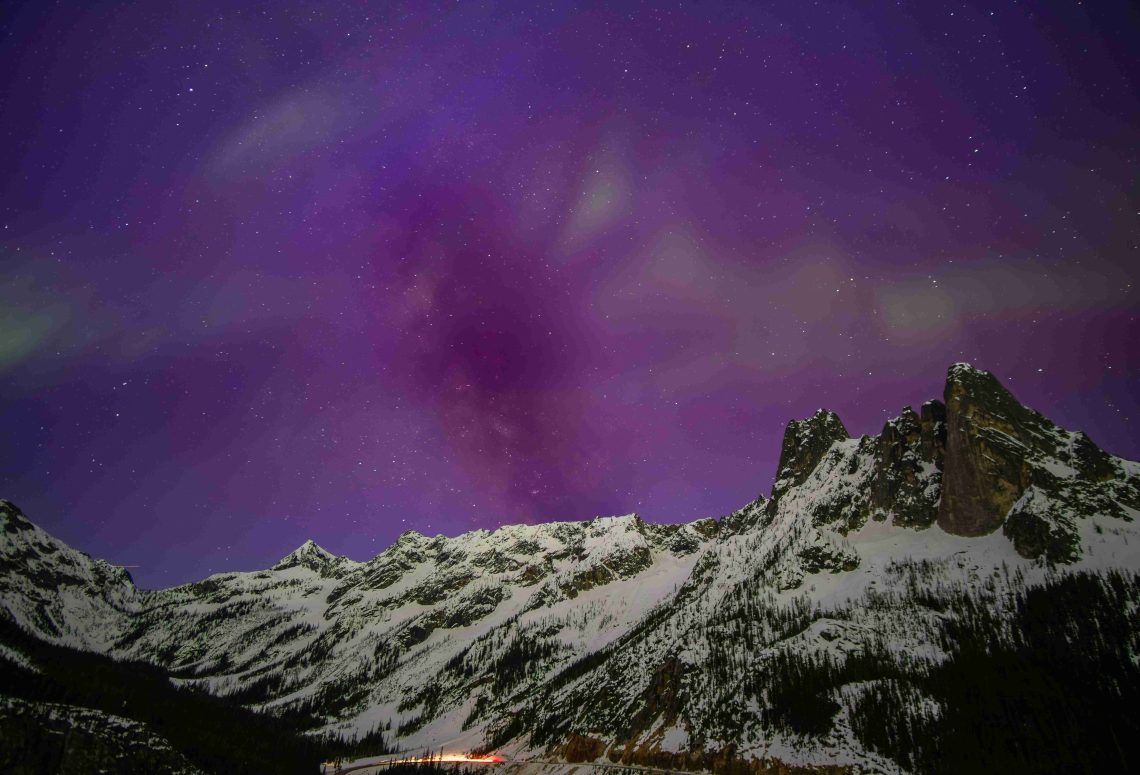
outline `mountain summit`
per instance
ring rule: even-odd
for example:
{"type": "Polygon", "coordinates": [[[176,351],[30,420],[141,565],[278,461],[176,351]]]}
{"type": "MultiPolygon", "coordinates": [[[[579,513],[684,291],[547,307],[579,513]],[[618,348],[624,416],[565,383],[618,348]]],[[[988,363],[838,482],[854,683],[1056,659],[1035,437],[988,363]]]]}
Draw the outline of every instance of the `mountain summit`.
{"type": "Polygon", "coordinates": [[[1098,448],[1086,434],[1066,432],[1035,411],[1022,406],[993,375],[962,363],[950,367],[945,392],[947,433],[943,494],[939,508],[938,525],[951,534],[967,536],[983,535],[1001,528],[1024,557],[1046,557],[1053,562],[1071,562],[1081,555],[1078,520],[1100,514],[1123,519],[1140,507],[1140,488],[1134,465],[1115,459],[1098,448]]]}
{"type": "MultiPolygon", "coordinates": [[[[773,492],[724,517],[677,525],[657,525],[633,515],[480,530],[454,537],[407,534],[367,563],[335,556],[309,541],[264,572],[219,574],[197,583],[155,592],[136,590],[125,572],[72,550],[30,523],[12,504],[0,501],[0,602],[4,616],[41,639],[160,665],[185,683],[299,720],[312,732],[359,735],[387,722],[401,747],[493,749],[511,754],[723,771],[836,767],[852,771],[992,771],[1000,759],[982,745],[1009,703],[1000,680],[978,678],[990,669],[1037,688],[1015,700],[1025,728],[1065,728],[1085,741],[1083,751],[1113,750],[1110,739],[1137,740],[1130,714],[1101,718],[1102,708],[1122,707],[1137,668],[1128,650],[1140,637],[1128,615],[1140,605],[1140,465],[1108,455],[1083,433],[1066,431],[1020,403],[993,375],[962,363],[950,367],[943,399],[903,410],[876,435],[851,438],[838,415],[824,410],[787,425],[773,492]]],[[[1019,752],[1008,766],[1032,769],[1060,759],[1055,735],[1000,749],[1019,752]]],[[[0,647],[0,657],[17,666],[28,660],[13,647],[0,647]]]]}
{"type": "Polygon", "coordinates": [[[309,539],[273,566],[272,570],[283,570],[296,567],[301,567],[321,573],[328,571],[341,564],[353,562],[347,558],[334,555],[321,547],[311,539],[309,539]]]}

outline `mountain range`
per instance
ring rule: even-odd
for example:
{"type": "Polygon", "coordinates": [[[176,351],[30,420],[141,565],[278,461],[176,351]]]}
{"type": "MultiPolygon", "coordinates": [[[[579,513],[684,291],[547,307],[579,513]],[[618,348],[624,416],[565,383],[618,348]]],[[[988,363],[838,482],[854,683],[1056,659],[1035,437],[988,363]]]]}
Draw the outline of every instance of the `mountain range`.
{"type": "MultiPolygon", "coordinates": [[[[1076,771],[1137,766],[1140,635],[1140,465],[1103,452],[1085,433],[1066,431],[1022,404],[991,374],[962,363],[949,368],[943,399],[904,409],[875,436],[851,437],[837,414],[823,410],[786,426],[773,490],[727,515],[676,525],[652,524],[635,515],[505,527],[450,537],[407,533],[366,563],[334,555],[309,541],[264,571],[217,574],[199,582],[157,591],[137,589],[126,571],[67,546],[34,525],[14,504],[0,500],[0,614],[29,639],[161,668],[172,681],[287,720],[309,734],[361,739],[376,733],[402,749],[475,750],[572,762],[607,761],[716,772],[841,772],[1076,771]]],[[[0,670],[36,671],[36,656],[12,637],[0,640],[0,670]]]]}

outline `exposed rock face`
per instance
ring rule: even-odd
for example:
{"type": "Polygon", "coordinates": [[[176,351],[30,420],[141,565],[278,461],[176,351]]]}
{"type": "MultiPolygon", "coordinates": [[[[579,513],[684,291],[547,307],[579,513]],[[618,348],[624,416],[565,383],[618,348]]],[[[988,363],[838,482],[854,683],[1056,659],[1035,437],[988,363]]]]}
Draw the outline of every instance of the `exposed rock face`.
{"type": "Polygon", "coordinates": [[[991,374],[961,363],[950,367],[946,388],[947,433],[942,494],[937,524],[951,534],[976,537],[1001,528],[1020,555],[1029,558],[1043,558],[1052,563],[1071,563],[1080,557],[1078,520],[1097,516],[1127,520],[1140,504],[1140,480],[1132,467],[1100,450],[1085,433],[1064,431],[1038,413],[1021,405],[991,374]]]}
{"type": "Polygon", "coordinates": [[[946,409],[945,404],[937,400],[931,400],[923,404],[920,410],[921,438],[922,445],[921,450],[923,458],[932,460],[940,471],[943,467],[946,442],[946,409]]]}
{"type": "Polygon", "coordinates": [[[877,519],[892,513],[896,524],[926,528],[936,520],[941,491],[941,473],[945,443],[945,408],[939,401],[923,404],[921,417],[907,406],[898,418],[887,422],[878,439],[874,477],[871,486],[870,506],[877,519]]]}
{"type": "Polygon", "coordinates": [[[977,370],[965,364],[956,364],[949,369],[945,391],[946,413],[946,453],[941,501],[937,524],[949,533],[965,536],[977,536],[989,533],[1001,526],[1008,512],[1030,484],[1030,470],[1025,460],[1034,446],[1053,446],[1044,426],[1051,424],[1038,414],[1024,407],[988,372],[977,370]]]}
{"type": "Polygon", "coordinates": [[[838,416],[833,412],[819,408],[813,416],[804,420],[790,422],[786,428],[782,443],[777,479],[773,489],[773,499],[788,488],[802,484],[816,467],[835,441],[849,439],[849,434],[838,416]]]}
{"type": "Polygon", "coordinates": [[[569,736],[563,748],[562,753],[567,762],[576,763],[594,761],[606,751],[606,744],[600,740],[575,734],[569,736]]]}
{"type": "Polygon", "coordinates": [[[1099,482],[1109,480],[1117,477],[1119,473],[1110,456],[1104,452],[1083,432],[1077,432],[1074,437],[1072,448],[1075,460],[1075,466],[1081,477],[1087,480],[1099,482]]]}
{"type": "MultiPolygon", "coordinates": [[[[790,422],[784,436],[779,470],[772,497],[764,506],[768,521],[774,518],[783,500],[793,499],[786,505],[804,511],[816,527],[827,526],[844,534],[862,527],[870,517],[880,521],[890,517],[897,525],[924,528],[934,523],[938,512],[945,445],[945,408],[940,402],[932,401],[922,406],[921,415],[906,406],[900,416],[887,422],[880,435],[850,439],[837,415],[821,410],[809,419],[790,422]]],[[[842,569],[846,562],[835,567],[842,569]]]]}
{"type": "MultiPolygon", "coordinates": [[[[808,419],[790,422],[784,435],[779,468],[771,499],[754,503],[722,520],[722,537],[753,526],[770,526],[781,511],[791,509],[808,516],[813,527],[832,529],[843,535],[862,528],[870,518],[921,529],[936,523],[949,534],[980,537],[1001,528],[1022,556],[1066,564],[1079,558],[1079,520],[1096,516],[1128,520],[1140,507],[1140,480],[1131,467],[1099,449],[1086,434],[1067,432],[1022,404],[991,374],[960,363],[949,369],[945,392],[946,404],[929,400],[918,413],[908,407],[885,425],[880,435],[851,439],[836,414],[821,410],[808,419]]],[[[802,557],[798,568],[789,567],[787,583],[793,588],[803,572],[846,570],[849,562],[819,564],[814,554],[802,557]]]]}

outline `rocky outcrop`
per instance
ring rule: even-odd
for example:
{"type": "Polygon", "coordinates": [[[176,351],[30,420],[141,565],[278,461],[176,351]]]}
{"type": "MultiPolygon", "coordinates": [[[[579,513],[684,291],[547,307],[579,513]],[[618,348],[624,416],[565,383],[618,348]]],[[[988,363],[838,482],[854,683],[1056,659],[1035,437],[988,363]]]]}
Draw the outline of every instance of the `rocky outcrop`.
{"type": "Polygon", "coordinates": [[[870,496],[870,508],[877,518],[893,515],[895,524],[912,527],[926,527],[933,524],[937,516],[941,492],[941,475],[945,444],[945,406],[933,400],[921,406],[921,416],[906,406],[899,417],[887,422],[878,438],[875,467],[870,496]]]}
{"type": "Polygon", "coordinates": [[[1085,432],[1077,432],[1074,436],[1071,447],[1073,455],[1075,467],[1081,478],[1090,481],[1101,482],[1116,478],[1119,474],[1118,468],[1113,462],[1111,457],[1097,446],[1085,432]]]}
{"type": "Polygon", "coordinates": [[[920,451],[923,459],[931,460],[939,470],[943,469],[946,440],[946,407],[943,402],[936,400],[931,400],[924,403],[920,409],[921,441],[920,451]]]}
{"type": "Polygon", "coordinates": [[[942,465],[945,453],[945,412],[942,403],[933,400],[922,407],[921,414],[906,406],[900,416],[887,422],[880,435],[850,439],[838,416],[821,410],[809,419],[790,423],[785,433],[778,476],[771,499],[763,507],[770,521],[782,507],[801,511],[817,527],[829,527],[843,534],[861,528],[870,517],[879,520],[890,518],[899,526],[926,528],[936,520],[941,492],[942,465]]]}
{"type": "Polygon", "coordinates": [[[574,763],[590,762],[599,759],[606,750],[606,744],[600,739],[575,734],[571,734],[567,739],[561,751],[562,755],[567,762],[574,763]]]}
{"type": "Polygon", "coordinates": [[[1096,516],[1128,520],[1140,507],[1140,477],[1132,466],[1102,451],[1086,434],[1066,432],[1035,411],[1024,406],[991,374],[962,363],[950,367],[944,393],[945,403],[929,400],[918,413],[909,407],[885,424],[880,435],[850,439],[836,414],[820,410],[810,418],[789,423],[783,439],[779,468],[771,499],[722,520],[722,535],[771,524],[781,511],[795,510],[816,529],[830,528],[843,535],[861,528],[869,518],[892,521],[895,525],[923,529],[936,523],[949,534],[980,537],[1001,528],[1022,556],[1064,563],[1080,558],[1079,520],[1096,516]]]}
{"type": "Polygon", "coordinates": [[[826,544],[815,544],[805,548],[798,553],[803,570],[808,573],[817,573],[823,571],[835,573],[854,570],[859,566],[858,555],[850,551],[843,551],[837,547],[826,544]]]}
{"type": "Polygon", "coordinates": [[[1010,510],[1030,484],[1030,469],[1026,461],[1034,450],[1054,452],[1050,423],[1038,414],[1024,407],[989,373],[964,364],[956,364],[949,369],[945,391],[946,417],[946,453],[938,525],[947,532],[963,536],[985,535],[999,528],[1010,510]]]}
{"type": "Polygon", "coordinates": [[[768,509],[769,500],[763,494],[743,507],[723,517],[718,524],[719,535],[723,537],[740,534],[752,528],[763,519],[768,509]]]}
{"type": "Polygon", "coordinates": [[[848,439],[849,434],[837,414],[820,408],[812,417],[802,420],[788,422],[783,438],[776,482],[773,488],[773,500],[783,492],[804,482],[836,441],[848,439]]]}
{"type": "Polygon", "coordinates": [[[1072,562],[1080,557],[1079,520],[1097,517],[1130,520],[1140,504],[1140,480],[1133,464],[1127,464],[1103,452],[1084,432],[1065,432],[1037,412],[1025,407],[991,374],[960,363],[950,367],[946,388],[946,436],[944,472],[937,524],[949,533],[966,536],[984,535],[1001,528],[1021,556],[1057,563],[1072,562]]]}

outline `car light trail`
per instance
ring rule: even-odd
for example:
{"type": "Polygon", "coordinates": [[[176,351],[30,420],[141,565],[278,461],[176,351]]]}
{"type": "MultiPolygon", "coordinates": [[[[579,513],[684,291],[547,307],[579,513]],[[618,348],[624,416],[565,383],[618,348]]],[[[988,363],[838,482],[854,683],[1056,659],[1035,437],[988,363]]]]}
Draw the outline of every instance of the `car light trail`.
{"type": "Polygon", "coordinates": [[[350,764],[338,767],[336,763],[328,762],[323,765],[323,772],[349,772],[355,770],[409,764],[492,764],[505,763],[510,761],[504,757],[496,755],[474,756],[463,754],[436,754],[419,757],[408,756],[361,763],[354,766],[350,764]]]}

